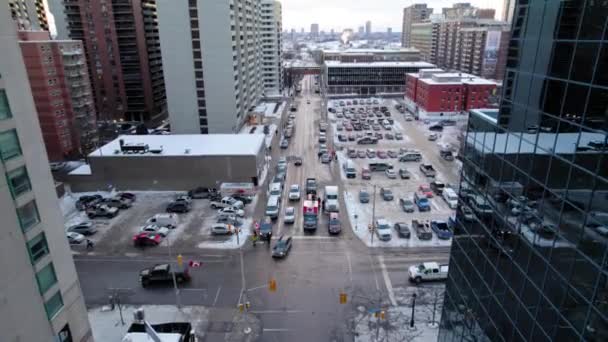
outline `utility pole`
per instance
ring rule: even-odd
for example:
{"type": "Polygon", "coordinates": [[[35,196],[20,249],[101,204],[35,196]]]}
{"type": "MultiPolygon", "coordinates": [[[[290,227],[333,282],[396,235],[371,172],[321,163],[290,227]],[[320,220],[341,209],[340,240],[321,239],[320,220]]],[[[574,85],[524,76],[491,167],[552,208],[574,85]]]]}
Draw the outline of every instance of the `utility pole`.
{"type": "Polygon", "coordinates": [[[371,226],[372,224],[371,239],[371,244],[373,245],[374,236],[375,230],[375,215],[376,197],[376,185],[374,185],[373,189],[373,206],[372,217],[372,221],[371,226]]]}

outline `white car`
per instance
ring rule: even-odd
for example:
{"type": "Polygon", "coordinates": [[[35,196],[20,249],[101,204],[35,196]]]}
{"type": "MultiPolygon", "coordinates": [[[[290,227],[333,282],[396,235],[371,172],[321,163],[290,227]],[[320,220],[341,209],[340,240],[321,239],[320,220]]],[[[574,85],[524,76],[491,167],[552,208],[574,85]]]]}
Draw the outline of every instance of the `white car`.
{"type": "Polygon", "coordinates": [[[394,169],[386,169],[385,173],[388,178],[391,179],[396,179],[397,177],[397,175],[394,169]]]}
{"type": "Polygon", "coordinates": [[[289,200],[300,200],[301,196],[300,190],[300,186],[298,184],[294,184],[292,185],[291,185],[288,196],[289,200]]]}
{"type": "Polygon", "coordinates": [[[68,240],[69,244],[78,244],[82,243],[85,239],[85,236],[81,234],[73,232],[66,232],[66,236],[68,240]]]}
{"type": "Polygon", "coordinates": [[[222,215],[225,214],[235,215],[239,217],[243,217],[244,215],[244,210],[233,207],[228,207],[218,210],[218,214],[222,215]]]}
{"type": "Polygon", "coordinates": [[[167,227],[163,227],[153,224],[149,224],[144,226],[140,229],[140,232],[144,232],[157,233],[162,236],[164,237],[168,235],[170,231],[167,227]]]}
{"type": "Polygon", "coordinates": [[[212,225],[211,230],[211,234],[214,235],[229,235],[233,233],[234,226],[224,223],[216,223],[212,225]]]}
{"type": "Polygon", "coordinates": [[[295,223],[295,208],[293,207],[288,207],[285,209],[284,216],[284,223],[295,223]]]}

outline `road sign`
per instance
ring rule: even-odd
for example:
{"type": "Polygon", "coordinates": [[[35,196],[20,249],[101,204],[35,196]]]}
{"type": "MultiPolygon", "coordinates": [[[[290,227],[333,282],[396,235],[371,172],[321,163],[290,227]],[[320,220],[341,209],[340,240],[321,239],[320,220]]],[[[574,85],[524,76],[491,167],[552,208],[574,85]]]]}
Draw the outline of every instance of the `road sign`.
{"type": "Polygon", "coordinates": [[[340,304],[346,304],[347,302],[347,294],[345,293],[340,293],[340,304]]]}

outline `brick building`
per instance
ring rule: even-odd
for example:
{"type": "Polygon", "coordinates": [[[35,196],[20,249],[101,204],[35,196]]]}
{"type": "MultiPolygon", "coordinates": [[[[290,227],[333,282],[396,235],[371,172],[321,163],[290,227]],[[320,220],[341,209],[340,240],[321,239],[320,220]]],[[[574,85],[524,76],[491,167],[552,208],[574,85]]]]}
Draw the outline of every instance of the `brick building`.
{"type": "Polygon", "coordinates": [[[45,31],[19,31],[20,46],[39,120],[49,160],[56,161],[62,160],[68,157],[77,157],[88,154],[97,144],[96,113],[93,100],[83,47],[81,41],[69,40],[51,40],[49,32],[45,31]]]}
{"type": "Polygon", "coordinates": [[[425,119],[454,117],[474,109],[491,107],[489,99],[494,93],[497,86],[495,82],[464,73],[447,73],[440,69],[429,69],[414,73],[406,74],[406,87],[405,98],[406,108],[416,116],[425,119]]]}

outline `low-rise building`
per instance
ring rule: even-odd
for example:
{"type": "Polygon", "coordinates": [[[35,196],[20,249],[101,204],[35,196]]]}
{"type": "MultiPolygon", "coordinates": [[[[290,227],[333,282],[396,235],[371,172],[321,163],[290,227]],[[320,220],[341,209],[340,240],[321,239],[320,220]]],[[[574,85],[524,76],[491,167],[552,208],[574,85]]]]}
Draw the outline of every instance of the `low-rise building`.
{"type": "Polygon", "coordinates": [[[397,49],[355,49],[333,50],[322,50],[320,65],[326,61],[337,61],[345,63],[363,63],[383,61],[420,61],[420,51],[415,48],[401,48],[397,49]]]}
{"type": "Polygon", "coordinates": [[[335,95],[340,96],[351,95],[358,96],[389,95],[402,96],[405,91],[405,75],[408,73],[415,73],[423,69],[434,68],[434,65],[426,62],[381,62],[359,63],[343,63],[335,61],[327,61],[323,66],[323,82],[324,92],[329,96],[335,95]]]}
{"type": "Polygon", "coordinates": [[[496,82],[463,73],[451,73],[445,72],[440,69],[428,69],[420,72],[408,74],[406,80],[405,103],[407,109],[421,119],[434,118],[445,118],[462,114],[472,109],[490,107],[489,98],[494,95],[497,86],[496,82]]]}
{"type": "Polygon", "coordinates": [[[208,187],[215,187],[224,182],[248,182],[258,186],[264,170],[266,157],[265,134],[222,134],[198,135],[123,135],[98,149],[88,155],[88,163],[70,172],[68,182],[74,192],[104,190],[111,188],[125,190],[188,190],[199,186],[208,187]]]}

